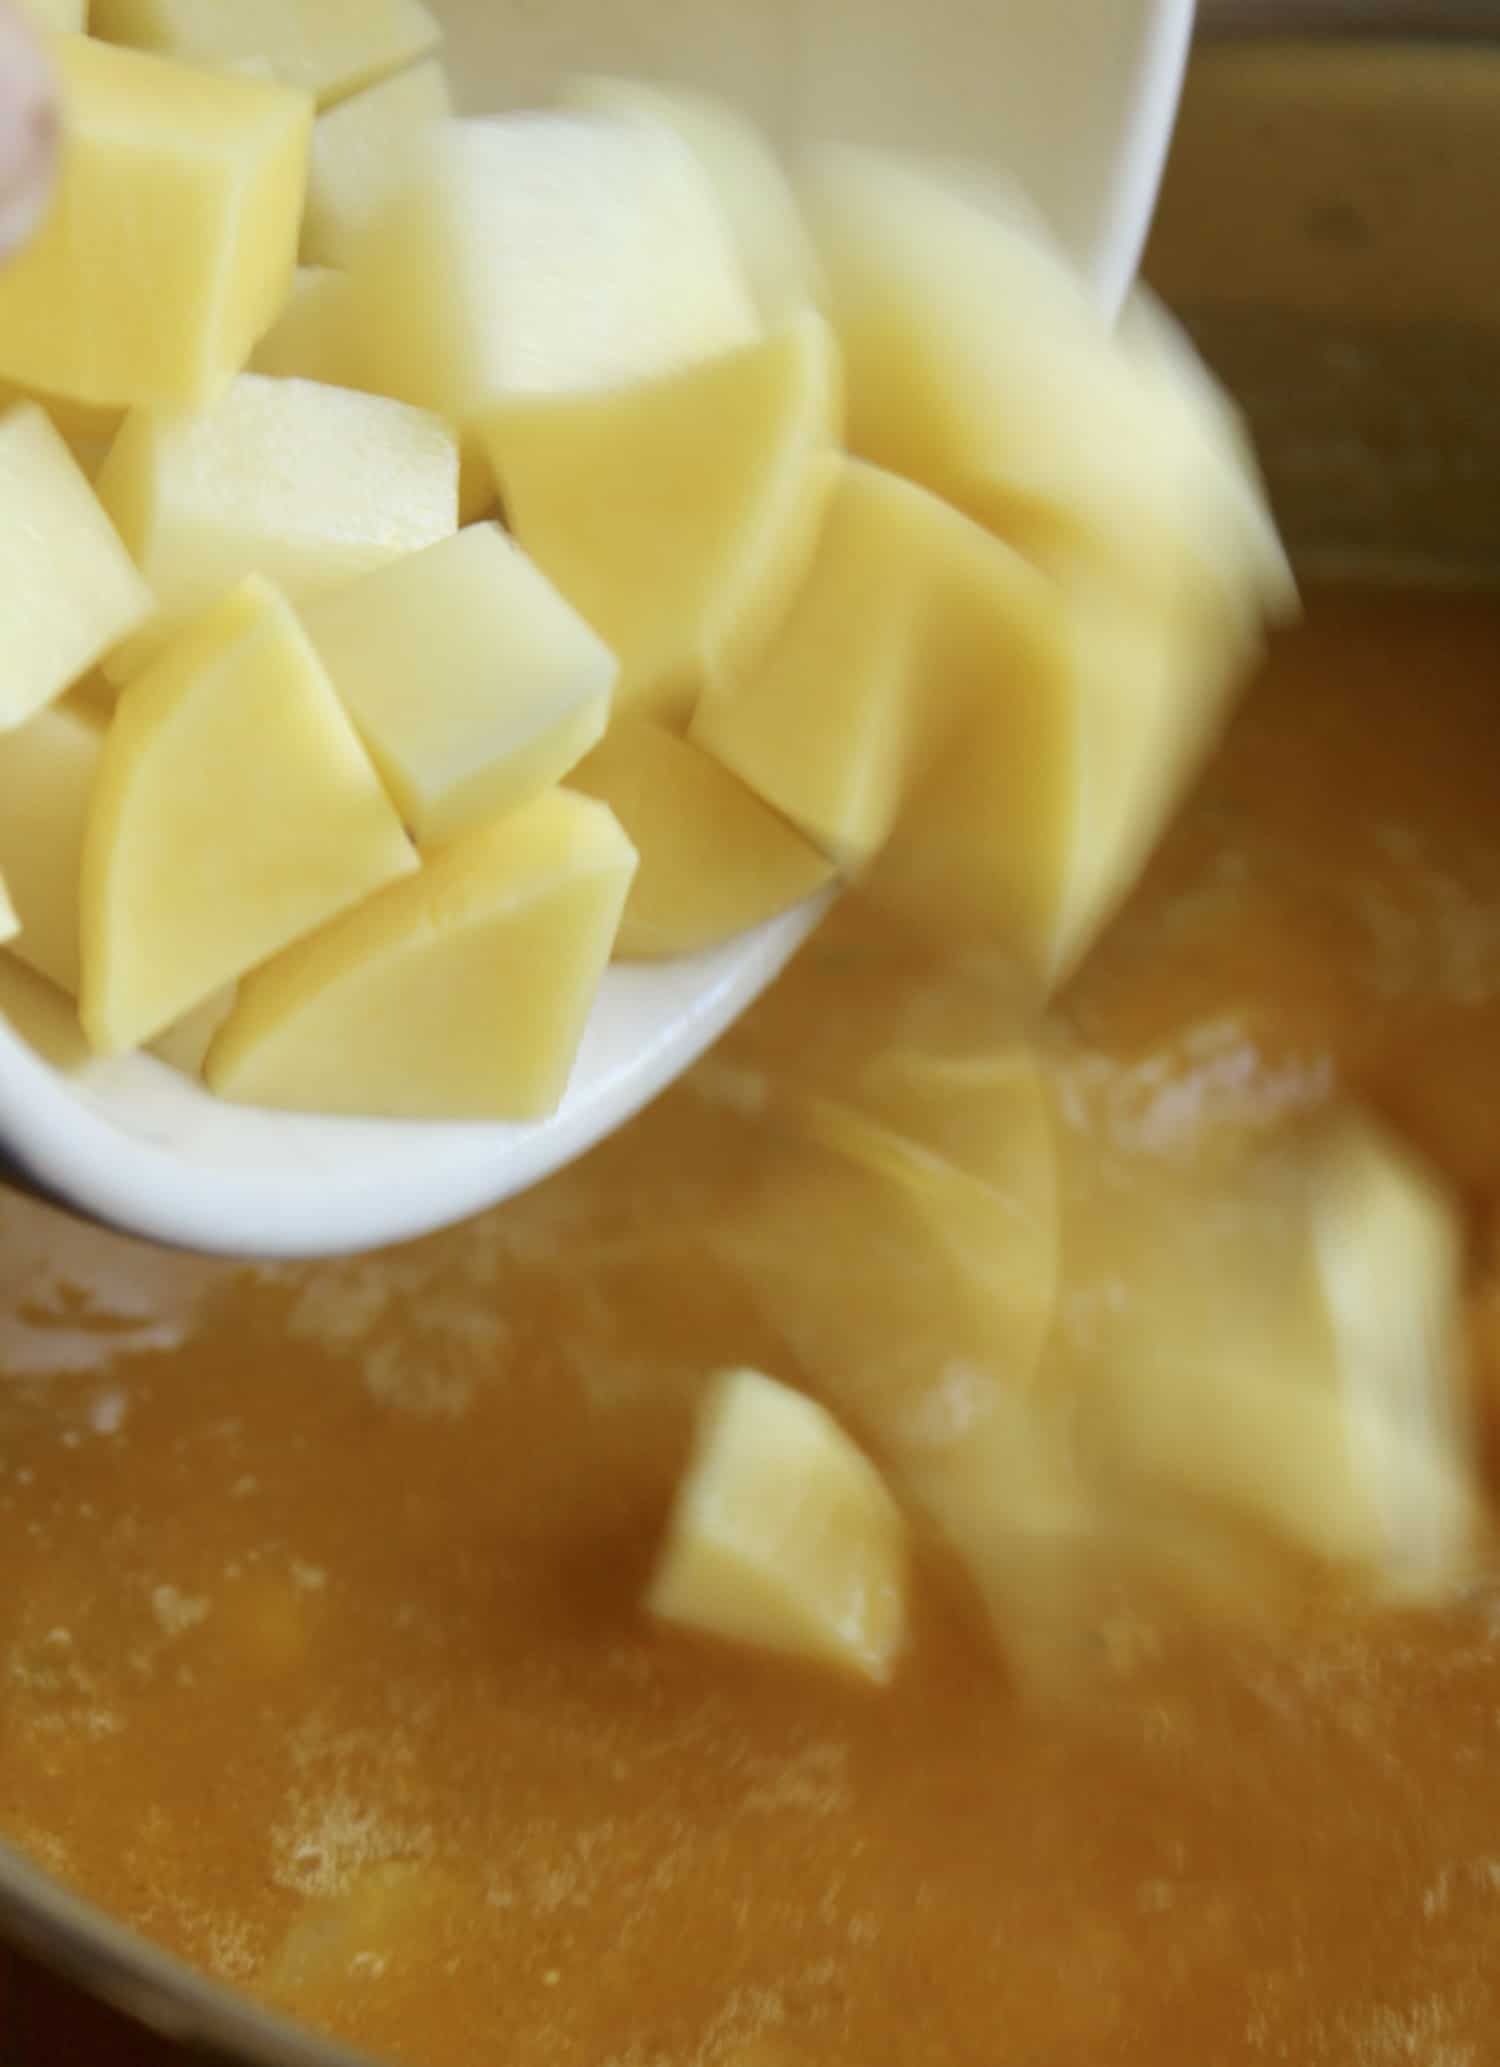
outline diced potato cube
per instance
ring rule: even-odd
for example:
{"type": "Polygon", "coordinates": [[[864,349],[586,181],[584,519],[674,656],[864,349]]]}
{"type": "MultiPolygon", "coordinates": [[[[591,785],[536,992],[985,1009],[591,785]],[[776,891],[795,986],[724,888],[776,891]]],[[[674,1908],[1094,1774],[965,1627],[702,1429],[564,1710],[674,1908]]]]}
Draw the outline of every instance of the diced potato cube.
{"type": "Polygon", "coordinates": [[[0,736],[0,865],[9,880],[23,927],[13,951],[42,975],[76,998],[79,986],[78,908],[81,858],[87,812],[103,746],[104,724],[100,713],[71,698],[39,712],[22,727],[0,736]]]}
{"type": "Polygon", "coordinates": [[[431,53],[442,39],[438,23],[420,0],[266,0],[237,5],[234,0],[93,0],[92,27],[98,37],[185,60],[195,66],[223,67],[242,59],[265,58],[279,79],[312,94],[325,106],[431,53]]]}
{"type": "Polygon", "coordinates": [[[571,777],[572,786],[609,804],[641,858],[621,927],[616,953],[623,958],[657,958],[699,953],[789,908],[826,886],[834,872],[828,860],[707,754],[656,724],[624,715],[571,777]]]}
{"type": "Polygon", "coordinates": [[[303,606],[304,625],[412,833],[423,846],[444,842],[535,797],[567,774],[604,733],[618,666],[612,653],[496,525],[469,528],[303,606]]]}
{"type": "Polygon", "coordinates": [[[713,676],[698,706],[691,735],[849,871],[862,869],[881,846],[966,691],[980,685],[1004,694],[1018,651],[1036,640],[1044,614],[1045,582],[1014,554],[921,488],[857,461],[841,461],[813,567],[777,637],[757,665],[713,676]]]}
{"type": "Polygon", "coordinates": [[[830,487],[828,459],[840,434],[841,396],[836,348],[824,320],[810,313],[750,346],[681,373],[603,394],[506,409],[485,419],[486,438],[509,521],[519,540],[621,658],[620,707],[680,722],[691,714],[705,679],[747,668],[765,648],[787,611],[813,557],[830,487]]]}
{"type": "Polygon", "coordinates": [[[100,407],[8,382],[0,382],[0,413],[19,402],[33,401],[41,406],[63,438],[87,478],[92,481],[97,475],[123,419],[124,411],[113,407],[100,407]]]}
{"type": "Polygon", "coordinates": [[[464,428],[505,402],[604,388],[665,373],[748,340],[755,328],[753,311],[711,190],[691,153],[673,134],[657,127],[578,116],[518,115],[490,121],[448,121],[427,132],[419,169],[378,213],[350,259],[370,386],[436,410],[464,428]]]}
{"type": "Polygon", "coordinates": [[[889,1681],[906,1632],[907,1549],[905,1523],[879,1474],[822,1406],[757,1372],[742,1369],[719,1378],[705,1408],[694,1457],[678,1494],[666,1543],[648,1598],[657,1616],[728,1640],[807,1659],[879,1683],[889,1681]]]}
{"type": "Polygon", "coordinates": [[[792,188],[773,150],[753,124],[720,99],[685,88],[632,79],[582,75],[566,83],[563,104],[588,112],[660,123],[675,131],[693,152],[709,180],[732,233],[745,278],[762,319],[772,325],[824,299],[821,270],[792,188]]]}
{"type": "Polygon", "coordinates": [[[25,402],[0,417],[0,616],[6,624],[5,666],[0,679],[0,732],[18,725],[53,700],[152,614],[153,597],[57,430],[39,406],[25,402]]]}
{"type": "Polygon", "coordinates": [[[262,574],[298,602],[452,533],[457,525],[458,451],[451,431],[438,418],[395,401],[311,382],[245,374],[208,410],[198,415],[140,412],[127,419],[97,483],[98,494],[155,591],[160,613],[138,640],[110,658],[108,671],[115,680],[128,679],[177,627],[249,572],[262,574]]]}
{"type": "Polygon", "coordinates": [[[447,1868],[429,1862],[394,1860],[360,1869],[345,1892],[308,1901],[267,1964],[263,1987],[272,1998],[298,2007],[347,1992],[350,1974],[361,1972],[361,1960],[383,1975],[404,1968],[419,1973],[429,1972],[440,1948],[446,1957],[451,1934],[473,1913],[475,1895],[447,1868]]]}
{"type": "Polygon", "coordinates": [[[112,1053],[152,1039],[213,993],[378,886],[417,867],[416,856],[314,652],[287,602],[260,577],[250,577],[183,633],[121,696],[97,773],[83,850],[80,919],[82,956],[81,1019],[95,1048],[112,1053]]]}
{"type": "Polygon", "coordinates": [[[42,230],[0,275],[0,378],[103,406],[198,407],[211,400],[243,363],[286,299],[294,269],[312,121],[310,102],[282,87],[193,70],[75,35],[55,41],[68,125],[59,190],[42,230]]]}
{"type": "Polygon", "coordinates": [[[347,264],[359,233],[406,174],[414,146],[428,125],[452,112],[446,75],[440,61],[429,60],[356,94],[320,116],[314,130],[306,209],[302,231],[302,258],[309,263],[338,266],[347,264]]]}
{"type": "Polygon", "coordinates": [[[204,1072],[211,1089],[235,1101],[297,1110],[437,1119],[525,1120],[545,1116],[560,1102],[614,940],[635,864],[634,851],[609,812],[591,800],[554,790],[431,856],[418,876],[389,890],[246,978],[235,1010],[210,1049],[204,1072]]]}
{"type": "Polygon", "coordinates": [[[358,388],[361,361],[350,328],[350,287],[345,273],[323,266],[298,266],[288,300],[276,322],[257,345],[249,363],[251,372],[275,377],[303,379],[337,387],[358,388]]]}

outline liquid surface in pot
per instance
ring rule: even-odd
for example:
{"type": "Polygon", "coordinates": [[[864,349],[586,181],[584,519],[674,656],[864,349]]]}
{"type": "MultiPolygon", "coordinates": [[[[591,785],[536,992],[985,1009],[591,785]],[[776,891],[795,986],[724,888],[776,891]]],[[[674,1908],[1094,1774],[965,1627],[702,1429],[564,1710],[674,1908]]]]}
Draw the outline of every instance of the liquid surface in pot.
{"type": "MultiPolygon", "coordinates": [[[[145,1252],[6,1200],[0,1217],[0,1829],[106,1907],[216,1973],[377,2051],[427,2067],[508,2060],[572,2067],[1245,2067],[1484,2067],[1500,2023],[1500,1591],[1478,1586],[1444,1611],[1377,1610],[1308,1589],[1277,1621],[1168,1622],[1125,1595],[1098,1628],[1086,1701],[1024,1702],[975,1602],[939,1555],[918,1553],[910,1649],[889,1691],[871,1691],[652,1627],[639,1605],[706,1371],[729,1360],[797,1374],[712,1236],[754,1170],[760,1132],[722,1093],[764,1032],[752,1026],[621,1140],[492,1219],[382,1260],[248,1270],[145,1252]]],[[[1142,887],[1055,1015],[1095,1057],[1122,1112],[1201,1112],[1222,1095],[1269,1113],[1354,1091],[1448,1172],[1473,1220],[1471,1320],[1480,1395],[1500,1365],[1500,729],[1500,606],[1486,600],[1323,595],[1279,649],[1142,887]]],[[[782,1036],[815,1044],[839,982],[835,932],[771,1001],[782,1036]]]]}

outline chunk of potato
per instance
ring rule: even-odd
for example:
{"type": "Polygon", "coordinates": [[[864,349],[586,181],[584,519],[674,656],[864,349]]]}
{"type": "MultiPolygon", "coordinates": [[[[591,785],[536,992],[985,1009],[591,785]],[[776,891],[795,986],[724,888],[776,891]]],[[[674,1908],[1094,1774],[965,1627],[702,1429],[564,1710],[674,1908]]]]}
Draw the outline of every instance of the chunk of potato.
{"type": "Polygon", "coordinates": [[[237,985],[229,985],[213,993],[160,1034],[148,1045],[157,1058],[191,1078],[201,1078],[205,1059],[212,1041],[232,1010],[237,996],[237,985]]]}
{"type": "Polygon", "coordinates": [[[301,249],[303,262],[337,267],[348,263],[358,235],[394,187],[399,187],[416,143],[428,125],[452,112],[446,73],[438,60],[428,60],[362,91],[321,115],[314,130],[301,249]]]}
{"type": "Polygon", "coordinates": [[[78,1073],[94,1059],[84,1036],[72,1000],[6,949],[0,951],[0,1018],[34,1051],[65,1076],[78,1073]]]}
{"type": "Polygon", "coordinates": [[[614,940],[635,864],[634,851],[608,810],[591,800],[554,790],[433,855],[411,881],[396,885],[246,978],[234,1011],[211,1046],[204,1071],[210,1088],[233,1101],[302,1110],[418,1118],[524,1120],[544,1116],[559,1104],[614,940]]]}
{"type": "Polygon", "coordinates": [[[747,341],[756,329],[753,311],[713,195],[693,156],[672,133],[654,126],[567,115],[515,115],[495,121],[445,121],[428,132],[417,168],[360,237],[349,261],[370,386],[438,411],[463,428],[508,401],[589,390],[650,378],[747,341]]]}
{"type": "Polygon", "coordinates": [[[268,583],[252,575],[181,635],[121,696],[96,776],[83,849],[80,911],[82,1024],[96,1049],[113,1053],[152,1039],[215,991],[380,885],[417,867],[416,857],[347,716],[289,605],[268,583]]]}
{"type": "Polygon", "coordinates": [[[311,103],[283,87],[197,71],[78,35],[53,43],[65,101],[68,134],[57,195],[41,231],[0,275],[0,378],[100,406],[200,407],[220,392],[286,299],[294,268],[312,121],[311,103]]]}
{"type": "Polygon", "coordinates": [[[181,59],[194,66],[223,68],[240,60],[264,58],[280,80],[316,96],[322,106],[355,92],[433,52],[442,38],[438,23],[420,0],[312,0],[255,0],[253,5],[226,4],[226,0],[92,0],[92,29],[98,37],[181,59]]]}
{"type": "Polygon", "coordinates": [[[810,573],[777,636],[757,663],[714,673],[698,705],[691,735],[850,872],[862,870],[886,840],[918,775],[927,767],[964,696],[981,683],[999,693],[1049,628],[1046,583],[1013,552],[919,487],[859,461],[835,464],[830,508],[810,573]]]}
{"type": "Polygon", "coordinates": [[[690,716],[705,680],[750,666],[782,620],[812,559],[829,488],[827,462],[839,433],[841,409],[837,351],[824,320],[811,312],[760,341],[675,375],[597,395],[510,408],[484,418],[484,434],[511,526],[519,540],[621,658],[620,707],[675,722],[690,716]]]}
{"type": "Polygon", "coordinates": [[[473,526],[303,606],[303,623],[411,831],[423,846],[445,842],[531,799],[563,777],[603,736],[618,668],[612,653],[496,525],[473,526]]]}
{"type": "Polygon", "coordinates": [[[0,865],[9,880],[23,928],[13,950],[39,973],[75,998],[79,990],[79,905],[80,865],[87,812],[103,746],[104,718],[85,702],[69,699],[41,711],[20,728],[0,735],[0,865]]]}
{"type": "Polygon", "coordinates": [[[624,715],[612,724],[607,736],[573,772],[570,784],[610,806],[641,857],[616,946],[619,957],[645,959],[699,953],[775,916],[825,887],[834,873],[828,860],[710,756],[656,724],[624,715]]]}
{"type": "Polygon", "coordinates": [[[824,299],[821,271],[792,188],[771,146],[756,127],[720,98],[686,88],[635,79],[582,74],[566,82],[563,105],[588,112],[659,123],[675,131],[694,154],[708,178],[731,231],[745,278],[762,320],[772,326],[824,299]]]}
{"type": "Polygon", "coordinates": [[[21,724],[64,691],[153,613],[153,597],[57,429],[38,405],[24,402],[0,416],[0,613],[6,624],[5,666],[0,678],[0,732],[21,724]]]}
{"type": "Polygon", "coordinates": [[[20,402],[33,401],[42,407],[67,444],[80,468],[91,482],[96,477],[123,419],[124,412],[118,408],[95,406],[9,382],[0,382],[0,412],[20,402]]]}
{"type": "Polygon", "coordinates": [[[664,1550],[650,1588],[648,1606],[660,1618],[739,1643],[801,1657],[881,1684],[890,1679],[906,1632],[906,1525],[879,1474],[822,1406],[755,1371],[725,1373],[714,1385],[703,1413],[695,1454],[677,1497],[664,1550]]]}
{"type": "Polygon", "coordinates": [[[311,382],[242,374],[212,408],[198,415],[139,411],[127,420],[99,478],[96,490],[155,592],[160,612],[140,637],[111,655],[106,669],[115,681],[128,680],[176,628],[249,572],[262,574],[298,602],[452,533],[457,526],[458,450],[451,430],[434,416],[398,402],[311,382]]]}

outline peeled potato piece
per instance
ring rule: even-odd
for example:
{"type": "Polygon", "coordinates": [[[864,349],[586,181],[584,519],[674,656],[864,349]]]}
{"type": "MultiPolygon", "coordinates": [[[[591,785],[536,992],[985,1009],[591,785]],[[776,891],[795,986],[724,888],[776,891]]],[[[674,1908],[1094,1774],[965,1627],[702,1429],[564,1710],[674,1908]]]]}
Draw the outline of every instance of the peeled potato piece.
{"type": "Polygon", "coordinates": [[[438,60],[429,60],[371,86],[321,115],[314,129],[306,208],[302,229],[301,255],[305,263],[339,266],[347,263],[359,233],[403,176],[408,156],[428,125],[450,113],[451,103],[445,71],[438,60]]]}
{"type": "Polygon", "coordinates": [[[191,1078],[200,1078],[208,1050],[219,1029],[232,1011],[237,995],[237,986],[231,985],[213,993],[154,1039],[149,1046],[157,1058],[191,1078]]]}
{"type": "Polygon", "coordinates": [[[85,476],[91,481],[95,478],[123,419],[123,411],[117,407],[93,405],[58,396],[40,388],[32,388],[9,382],[0,382],[0,411],[7,410],[16,403],[30,401],[40,405],[63,438],[85,476]]]}
{"type": "Polygon", "coordinates": [[[242,985],[236,1007],[211,1046],[204,1071],[211,1089],[235,1101],[308,1111],[435,1119],[525,1120],[545,1116],[560,1102],[616,933],[635,864],[634,851],[608,810],[591,800],[555,790],[433,855],[420,872],[255,972],[242,985]]]}
{"type": "Polygon", "coordinates": [[[75,35],[53,41],[68,121],[58,194],[39,233],[0,276],[0,378],[103,406],[203,406],[221,389],[277,314],[293,275],[313,111],[308,100],[279,86],[198,71],[75,35]]]}
{"type": "Polygon", "coordinates": [[[718,98],[686,88],[627,78],[586,75],[571,79],[564,88],[563,104],[583,111],[660,123],[674,131],[693,153],[708,178],[731,231],[747,283],[762,320],[772,325],[823,299],[821,273],[792,188],[773,150],[755,126],[718,98]]]}
{"type": "Polygon", "coordinates": [[[531,799],[566,775],[603,735],[618,665],[607,647],[496,525],[473,526],[304,606],[303,623],[411,831],[422,845],[445,842],[531,799]]]}
{"type": "Polygon", "coordinates": [[[741,1369],[717,1380],[704,1410],[694,1457],[677,1497],[665,1546],[647,1600],[656,1616],[735,1642],[796,1656],[880,1683],[889,1680],[906,1631],[906,1531],[900,1512],[874,1468],[823,1407],[757,1372],[741,1369]]]}
{"type": "Polygon", "coordinates": [[[87,704],[71,698],[37,713],[26,725],[0,736],[0,865],[9,880],[23,928],[13,950],[41,975],[75,998],[79,988],[79,901],[80,867],[86,820],[104,741],[104,717],[87,704]]]}
{"type": "Polygon", "coordinates": [[[115,1053],[152,1039],[213,992],[382,884],[417,867],[416,856],[314,652],[285,599],[254,575],[185,632],[122,695],[105,743],[90,805],[81,872],[81,1021],[96,1049],[115,1053]]]}
{"type": "Polygon", "coordinates": [[[321,104],[332,102],[430,53],[440,43],[440,26],[420,0],[325,0],[255,0],[253,5],[226,4],[226,0],[92,0],[92,32],[99,37],[180,58],[193,66],[214,68],[252,59],[266,60],[278,78],[316,95],[321,104]]]}
{"type": "Polygon", "coordinates": [[[908,793],[969,694],[982,687],[999,697],[1026,662],[1016,656],[1048,636],[1048,586],[1018,556],[921,488],[858,461],[838,461],[830,466],[831,500],[812,568],[779,632],[757,662],[714,673],[697,708],[691,736],[850,872],[865,867],[891,833],[908,793]]]}
{"type": "Polygon", "coordinates": [[[458,516],[458,449],[453,434],[437,417],[395,401],[306,381],[245,374],[236,379],[216,405],[199,415],[135,412],[124,425],[97,484],[98,494],[154,589],[160,612],[139,638],[111,655],[107,670],[116,681],[126,680],[179,624],[248,573],[260,573],[298,602],[454,532],[458,516]]]}
{"type": "Polygon", "coordinates": [[[605,739],[572,774],[569,784],[609,805],[640,855],[640,865],[625,911],[615,952],[621,957],[646,959],[702,952],[786,910],[826,886],[833,874],[831,863],[713,759],[658,725],[625,716],[615,721],[605,739]]]}
{"type": "Polygon", "coordinates": [[[0,417],[0,612],[6,627],[4,668],[0,673],[0,736],[54,700],[153,612],[153,597],[58,431],[36,403],[22,403],[0,417]]]}
{"type": "Polygon", "coordinates": [[[573,393],[649,378],[745,342],[755,333],[753,311],[712,192],[687,146],[665,128],[578,115],[525,114],[486,121],[445,121],[430,129],[414,169],[360,237],[349,263],[367,356],[367,384],[444,414],[463,429],[505,402],[573,393]]]}
{"type": "Polygon", "coordinates": [[[28,967],[8,948],[0,953],[0,1018],[41,1057],[63,1074],[73,1074],[85,1068],[93,1058],[71,1002],[62,991],[28,967]]]}
{"type": "Polygon", "coordinates": [[[620,707],[675,722],[690,716],[706,679],[750,664],[775,632],[811,562],[828,492],[826,463],[839,435],[841,408],[837,352],[826,324],[811,312],[756,343],[670,377],[587,396],[502,411],[484,419],[485,438],[509,521],[519,541],[621,657],[620,707]]]}

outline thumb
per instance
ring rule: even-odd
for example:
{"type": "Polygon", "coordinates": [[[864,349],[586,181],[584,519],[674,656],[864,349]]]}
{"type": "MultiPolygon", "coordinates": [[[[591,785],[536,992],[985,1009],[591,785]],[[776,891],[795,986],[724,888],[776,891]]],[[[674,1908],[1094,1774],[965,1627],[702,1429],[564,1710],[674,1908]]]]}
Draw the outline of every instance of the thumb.
{"type": "Polygon", "coordinates": [[[11,256],[39,224],[49,197],[58,148],[59,116],[54,76],[38,39],[9,0],[0,0],[0,262],[11,256]]]}

